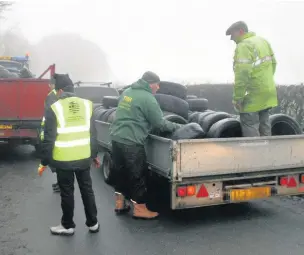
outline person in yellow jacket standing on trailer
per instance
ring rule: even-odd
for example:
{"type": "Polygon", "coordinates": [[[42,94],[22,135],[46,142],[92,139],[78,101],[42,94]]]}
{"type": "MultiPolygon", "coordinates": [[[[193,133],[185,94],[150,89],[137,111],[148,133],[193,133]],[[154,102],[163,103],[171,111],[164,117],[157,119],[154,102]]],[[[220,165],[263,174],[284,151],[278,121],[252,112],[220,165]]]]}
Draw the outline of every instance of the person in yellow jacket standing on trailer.
{"type": "Polygon", "coordinates": [[[274,76],[276,69],[277,62],[270,43],[263,38],[257,35],[253,32],[249,32],[246,23],[242,21],[238,21],[230,26],[226,31],[226,35],[230,35],[232,40],[236,43],[236,47],[234,57],[234,65],[233,65],[235,77],[233,97],[233,103],[236,110],[240,115],[240,119],[243,135],[246,137],[267,136],[271,136],[271,126],[269,118],[269,110],[278,105],[277,92],[274,80],[274,76]]]}
{"type": "Polygon", "coordinates": [[[76,176],[79,187],[85,211],[86,219],[86,225],[91,233],[95,233],[99,231],[99,224],[97,218],[97,210],[90,172],[90,166],[93,161],[98,169],[100,164],[97,155],[97,148],[96,131],[92,115],[93,109],[93,104],[91,101],[77,97],[74,93],[74,85],[68,75],[59,74],[55,74],[55,87],[58,100],[50,106],[45,116],[44,139],[42,145],[42,160],[37,172],[41,175],[46,166],[51,165],[56,168],[57,175],[61,198],[61,205],[63,214],[60,225],[50,228],[52,234],[57,235],[73,235],[76,226],[73,220],[74,214],[74,180],[76,176]]]}
{"type": "MultiPolygon", "coordinates": [[[[40,142],[41,144],[44,139],[44,134],[45,116],[46,112],[52,104],[56,102],[58,99],[56,95],[57,93],[55,89],[55,81],[53,76],[51,79],[51,81],[49,86],[51,90],[47,96],[44,103],[44,115],[41,123],[40,138],[40,142]]],[[[50,166],[49,165],[50,170],[51,170],[55,177],[56,181],[52,186],[54,192],[60,192],[60,191],[57,179],[56,170],[54,167],[50,166]]]]}

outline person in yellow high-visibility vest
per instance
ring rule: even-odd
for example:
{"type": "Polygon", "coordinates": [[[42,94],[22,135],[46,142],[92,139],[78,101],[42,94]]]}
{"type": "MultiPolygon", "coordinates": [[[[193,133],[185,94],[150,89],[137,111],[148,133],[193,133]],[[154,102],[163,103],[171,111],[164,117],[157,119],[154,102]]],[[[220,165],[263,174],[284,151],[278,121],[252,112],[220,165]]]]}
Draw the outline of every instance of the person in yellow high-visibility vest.
{"type": "MultiPolygon", "coordinates": [[[[45,100],[44,105],[44,115],[41,123],[40,138],[40,142],[42,142],[44,138],[44,133],[45,117],[46,112],[54,102],[56,102],[58,99],[56,95],[55,85],[53,76],[49,85],[51,91],[50,91],[45,100]]],[[[56,182],[52,184],[53,191],[55,192],[59,192],[60,190],[58,184],[56,173],[56,169],[54,167],[50,166],[49,167],[50,169],[55,176],[56,182]]]]}
{"type": "Polygon", "coordinates": [[[97,210],[90,172],[90,166],[93,161],[98,168],[99,162],[97,156],[97,149],[96,130],[92,116],[93,106],[93,102],[77,97],[74,93],[74,85],[68,75],[55,74],[55,88],[58,99],[47,111],[45,115],[44,138],[42,145],[42,158],[41,163],[38,169],[39,174],[41,175],[46,166],[50,164],[56,168],[58,182],[61,195],[61,205],[63,214],[60,225],[55,227],[51,227],[51,233],[55,235],[73,235],[75,230],[75,224],[73,220],[74,210],[74,178],[76,177],[80,190],[85,210],[86,218],[86,224],[90,232],[95,233],[99,231],[99,224],[97,218],[97,210]]]}

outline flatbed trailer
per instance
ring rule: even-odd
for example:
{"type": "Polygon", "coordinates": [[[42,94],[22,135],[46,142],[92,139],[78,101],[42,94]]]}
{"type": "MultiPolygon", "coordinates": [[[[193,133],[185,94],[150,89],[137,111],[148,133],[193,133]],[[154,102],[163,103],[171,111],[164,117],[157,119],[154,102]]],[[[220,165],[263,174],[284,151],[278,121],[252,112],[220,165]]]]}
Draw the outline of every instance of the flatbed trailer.
{"type": "MultiPolygon", "coordinates": [[[[259,199],[268,199],[275,196],[283,196],[304,194],[304,158],[303,154],[304,142],[304,135],[278,136],[265,137],[201,139],[181,140],[175,141],[150,134],[145,145],[147,156],[148,170],[167,179],[170,184],[171,210],[181,209],[244,202],[259,199]]],[[[100,149],[103,154],[103,162],[101,168],[108,183],[111,176],[111,155],[110,124],[96,120],[97,138],[100,149]]]]}

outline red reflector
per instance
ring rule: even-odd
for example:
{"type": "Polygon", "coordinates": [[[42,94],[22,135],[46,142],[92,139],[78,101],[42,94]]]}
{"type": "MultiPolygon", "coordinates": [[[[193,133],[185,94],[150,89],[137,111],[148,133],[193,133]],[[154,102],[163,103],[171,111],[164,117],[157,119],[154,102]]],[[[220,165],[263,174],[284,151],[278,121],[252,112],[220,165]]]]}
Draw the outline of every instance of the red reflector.
{"type": "Polygon", "coordinates": [[[296,187],[297,185],[297,183],[294,177],[291,177],[289,180],[288,187],[296,187]]]}
{"type": "Polygon", "coordinates": [[[182,186],[184,187],[178,187],[177,190],[177,196],[180,197],[185,197],[187,194],[187,186],[182,186]]]}
{"type": "Polygon", "coordinates": [[[196,196],[199,197],[208,197],[209,195],[209,194],[205,186],[203,185],[205,184],[202,184],[199,191],[196,196]]]}
{"type": "Polygon", "coordinates": [[[300,182],[303,183],[304,183],[304,174],[301,174],[300,177],[300,182]]]}
{"type": "Polygon", "coordinates": [[[282,186],[287,186],[288,182],[288,177],[281,177],[279,180],[279,184],[282,186]]]}

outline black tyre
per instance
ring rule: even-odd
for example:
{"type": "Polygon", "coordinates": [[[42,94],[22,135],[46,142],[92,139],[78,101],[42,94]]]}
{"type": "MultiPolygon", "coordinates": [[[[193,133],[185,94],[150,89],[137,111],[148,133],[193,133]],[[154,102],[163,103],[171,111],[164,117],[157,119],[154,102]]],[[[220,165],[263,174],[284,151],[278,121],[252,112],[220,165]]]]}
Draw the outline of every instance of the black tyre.
{"type": "Polygon", "coordinates": [[[188,115],[189,107],[188,103],[186,101],[174,96],[162,94],[156,94],[155,97],[159,104],[161,109],[164,111],[171,112],[183,117],[183,118],[188,119],[188,115]]]}
{"type": "MultiPolygon", "coordinates": [[[[109,152],[105,152],[103,156],[103,160],[101,161],[100,159],[100,162],[102,162],[100,169],[103,176],[104,181],[108,184],[111,185],[113,180],[112,176],[112,172],[113,164],[111,154],[109,152]]],[[[99,152],[98,157],[102,157],[101,152],[100,154],[99,152]]]]}
{"type": "Polygon", "coordinates": [[[108,110],[102,107],[101,107],[97,109],[96,110],[94,113],[94,120],[98,120],[102,121],[103,116],[107,111],[108,110]]]}
{"type": "Polygon", "coordinates": [[[198,97],[194,95],[187,95],[186,99],[188,100],[189,99],[196,99],[198,97]]]}
{"type": "Polygon", "coordinates": [[[189,105],[189,108],[191,111],[195,111],[202,112],[208,109],[208,100],[204,98],[198,98],[196,99],[188,99],[187,101],[189,105]]]}
{"type": "Polygon", "coordinates": [[[156,92],[159,94],[164,94],[174,96],[185,100],[187,96],[187,89],[184,85],[172,82],[162,81],[160,83],[160,89],[156,92]]]}
{"type": "Polygon", "coordinates": [[[285,114],[275,114],[270,116],[271,129],[272,133],[273,136],[288,135],[295,135],[302,134],[301,126],[300,125],[296,120],[289,116],[285,114]]]}
{"type": "Polygon", "coordinates": [[[98,106],[93,110],[93,119],[96,120],[98,116],[101,109],[106,110],[102,105],[98,106]]]}
{"type": "Polygon", "coordinates": [[[215,111],[208,110],[204,112],[203,112],[198,115],[196,123],[200,124],[202,126],[205,116],[206,117],[211,114],[215,113],[215,111]]]}
{"type": "Polygon", "coordinates": [[[108,109],[110,108],[117,107],[118,105],[119,97],[115,96],[104,96],[102,100],[102,103],[104,107],[108,109]]]}
{"type": "Polygon", "coordinates": [[[201,112],[193,112],[190,114],[189,115],[188,119],[189,123],[192,122],[197,122],[198,116],[200,113],[201,112]]]}
{"type": "Polygon", "coordinates": [[[108,124],[109,123],[111,123],[115,120],[116,112],[116,108],[114,111],[110,113],[107,119],[108,124]]]}
{"type": "Polygon", "coordinates": [[[203,123],[200,123],[202,127],[205,132],[208,132],[211,126],[218,121],[223,119],[230,118],[231,116],[230,114],[223,112],[217,112],[210,114],[205,117],[202,122],[203,123]]]}
{"type": "Polygon", "coordinates": [[[112,109],[107,109],[103,114],[100,120],[104,122],[107,122],[109,117],[110,116],[112,112],[116,111],[116,108],[110,108],[112,109]]]}
{"type": "Polygon", "coordinates": [[[207,134],[207,137],[210,138],[223,138],[238,137],[242,137],[242,133],[240,121],[234,118],[227,118],[218,121],[211,126],[207,134]]]}
{"type": "Polygon", "coordinates": [[[195,139],[204,138],[206,134],[199,124],[195,123],[190,123],[183,126],[174,132],[171,137],[172,140],[193,139],[195,139]]]}
{"type": "Polygon", "coordinates": [[[101,106],[103,105],[100,103],[93,103],[93,111],[101,106]]]}
{"type": "Polygon", "coordinates": [[[170,112],[163,112],[164,116],[164,120],[165,119],[172,122],[180,124],[186,124],[189,122],[186,119],[180,116],[170,112]]]}

